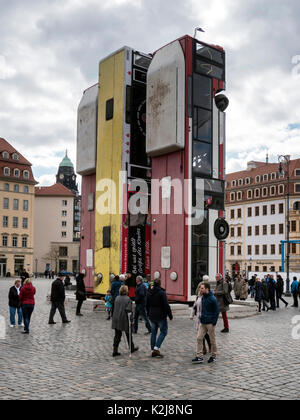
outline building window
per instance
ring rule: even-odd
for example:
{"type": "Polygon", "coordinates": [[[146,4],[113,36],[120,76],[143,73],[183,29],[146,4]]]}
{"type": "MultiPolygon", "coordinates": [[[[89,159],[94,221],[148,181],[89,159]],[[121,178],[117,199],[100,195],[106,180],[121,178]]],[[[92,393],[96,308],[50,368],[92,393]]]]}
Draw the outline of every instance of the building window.
{"type": "Polygon", "coordinates": [[[293,208],[294,211],[299,211],[300,209],[300,202],[298,201],[294,203],[293,208]]]}
{"type": "Polygon", "coordinates": [[[255,255],[259,255],[260,250],[260,246],[259,245],[255,245],[255,255]]]}
{"type": "Polygon", "coordinates": [[[271,206],[271,215],[275,215],[276,213],[276,209],[274,204],[272,205],[271,206]]]}
{"type": "Polygon", "coordinates": [[[230,215],[231,219],[234,219],[235,217],[235,210],[231,210],[231,214],[230,212],[231,216],[230,215]]]}
{"type": "Polygon", "coordinates": [[[267,207],[265,204],[263,207],[263,216],[265,216],[269,213],[267,211],[267,207]]]}
{"type": "Polygon", "coordinates": [[[12,154],[12,159],[15,160],[19,160],[19,158],[17,154],[15,153],[12,154]]]}
{"type": "Polygon", "coordinates": [[[271,235],[275,235],[276,231],[276,227],[275,224],[272,224],[271,227],[271,235]]]}
{"type": "Polygon", "coordinates": [[[268,188],[266,187],[265,186],[262,190],[262,196],[265,197],[268,195],[268,188]]]}
{"type": "Polygon", "coordinates": [[[297,253],[296,244],[294,243],[292,243],[292,248],[291,252],[292,254],[296,254],[297,253]]]}
{"type": "Polygon", "coordinates": [[[234,246],[231,246],[230,251],[230,255],[233,256],[235,255],[235,250],[234,246]]]}
{"type": "Polygon", "coordinates": [[[9,217],[7,216],[3,216],[3,227],[8,227],[9,221],[9,217]]]}
{"type": "Polygon", "coordinates": [[[68,255],[68,247],[59,247],[59,256],[62,257],[67,257],[68,255]]]}
{"type": "Polygon", "coordinates": [[[297,230],[297,224],[296,220],[292,220],[291,223],[291,232],[296,232],[297,230]]]}
{"type": "Polygon", "coordinates": [[[7,247],[8,245],[8,237],[7,235],[3,235],[2,238],[2,245],[3,247],[7,247]]]}
{"type": "Polygon", "coordinates": [[[62,221],[62,227],[66,227],[67,225],[67,221],[62,221]]]}
{"type": "Polygon", "coordinates": [[[18,228],[18,217],[13,217],[13,228],[18,228]]]}
{"type": "Polygon", "coordinates": [[[279,195],[283,195],[284,193],[284,185],[279,185],[278,188],[278,193],[279,195]]]}
{"type": "Polygon", "coordinates": [[[63,238],[67,237],[67,232],[63,231],[61,233],[61,237],[63,238]]]}
{"type": "Polygon", "coordinates": [[[239,218],[239,220],[242,216],[242,211],[243,210],[239,209],[237,211],[237,218],[239,218]]]}
{"type": "Polygon", "coordinates": [[[13,236],[12,239],[12,246],[14,247],[18,247],[18,237],[17,236],[13,236]]]}
{"type": "Polygon", "coordinates": [[[300,176],[300,169],[296,168],[298,169],[295,169],[295,175],[296,177],[300,176]]]}
{"type": "Polygon", "coordinates": [[[267,255],[267,245],[263,245],[263,255],[267,255]]]}
{"type": "Polygon", "coordinates": [[[251,183],[251,180],[248,176],[245,180],[245,184],[248,185],[251,183]]]}
{"type": "Polygon", "coordinates": [[[242,229],[243,228],[239,227],[237,229],[237,236],[240,237],[242,236],[242,229]]]}
{"type": "Polygon", "coordinates": [[[5,177],[6,176],[10,176],[10,168],[6,167],[5,167],[3,171],[5,177]]]}
{"type": "Polygon", "coordinates": [[[260,227],[259,226],[255,226],[255,236],[259,236],[260,232],[260,227]]]}
{"type": "Polygon", "coordinates": [[[3,208],[5,209],[9,209],[9,198],[4,198],[3,201],[3,208]]]}
{"type": "Polygon", "coordinates": [[[14,192],[19,192],[19,185],[18,184],[14,184],[14,192]]]}
{"type": "Polygon", "coordinates": [[[24,211],[28,211],[29,207],[29,203],[28,200],[23,200],[23,209],[24,211]]]}
{"type": "Polygon", "coordinates": [[[248,215],[248,217],[252,217],[252,207],[248,207],[247,213],[248,215]]]}
{"type": "Polygon", "coordinates": [[[230,201],[235,201],[235,193],[231,193],[230,196],[230,201]]]}
{"type": "Polygon", "coordinates": [[[237,194],[237,200],[240,201],[241,201],[243,196],[241,191],[238,191],[237,194]]]}
{"type": "Polygon", "coordinates": [[[28,218],[23,218],[22,221],[22,227],[25,229],[29,228],[28,227],[28,218]]]}
{"type": "Polygon", "coordinates": [[[8,183],[4,183],[4,191],[9,191],[10,187],[9,189],[9,184],[8,183]]]}
{"type": "Polygon", "coordinates": [[[260,176],[256,176],[255,181],[256,183],[260,183],[261,179],[261,177],[260,176]]]}
{"type": "MultiPolygon", "coordinates": [[[[279,244],[278,250],[280,250],[278,252],[280,256],[282,252],[282,246],[283,245],[279,244]]],[[[281,270],[282,269],[278,270],[281,271],[281,270]]]]}
{"type": "Polygon", "coordinates": [[[5,151],[2,153],[2,157],[5,159],[9,159],[9,153],[5,151]]]}
{"type": "Polygon", "coordinates": [[[300,184],[298,183],[299,184],[295,184],[295,193],[300,193],[300,184]]]}
{"type": "Polygon", "coordinates": [[[62,200],[62,206],[67,206],[68,205],[68,201],[66,200],[62,200]]]}
{"type": "Polygon", "coordinates": [[[259,216],[260,214],[260,208],[259,207],[255,207],[255,216],[259,216]]]}
{"type": "Polygon", "coordinates": [[[13,210],[19,210],[19,200],[18,199],[14,199],[13,202],[13,210]]]}
{"type": "Polygon", "coordinates": [[[284,224],[279,224],[279,234],[284,234],[284,224]]]}
{"type": "Polygon", "coordinates": [[[248,236],[252,236],[252,226],[248,226],[248,236]]]}
{"type": "Polygon", "coordinates": [[[263,235],[267,235],[267,225],[263,225],[263,235]]]}
{"type": "Polygon", "coordinates": [[[284,212],[284,205],[285,204],[281,203],[279,205],[279,214],[283,214],[284,212]]]}
{"type": "Polygon", "coordinates": [[[275,255],[276,253],[276,248],[275,244],[272,244],[271,247],[271,255],[275,255]]]}
{"type": "Polygon", "coordinates": [[[28,194],[29,192],[29,187],[28,186],[24,186],[24,193],[28,194]]]}
{"type": "Polygon", "coordinates": [[[247,249],[248,255],[252,255],[252,246],[250,245],[248,245],[248,251],[247,249]]]}
{"type": "Polygon", "coordinates": [[[247,193],[247,197],[248,199],[252,199],[253,195],[253,191],[252,190],[248,190],[247,193]]]}
{"type": "Polygon", "coordinates": [[[23,178],[25,179],[29,179],[29,171],[25,170],[24,172],[23,170],[23,178]]]}
{"type": "Polygon", "coordinates": [[[259,198],[260,196],[260,189],[255,189],[255,198],[259,198]]]}
{"type": "Polygon", "coordinates": [[[271,175],[271,180],[276,180],[277,176],[276,172],[273,172],[271,175]]]}
{"type": "Polygon", "coordinates": [[[243,185],[243,179],[239,179],[238,181],[238,185],[241,186],[243,185]]]}
{"type": "Polygon", "coordinates": [[[14,169],[13,173],[14,175],[14,177],[20,177],[20,170],[18,169],[14,169]]]}
{"type": "Polygon", "coordinates": [[[241,256],[242,254],[242,250],[241,246],[238,246],[237,253],[238,256],[241,256]]]}
{"type": "Polygon", "coordinates": [[[263,177],[263,181],[266,182],[267,182],[269,177],[268,178],[268,174],[264,174],[263,177]]]}
{"type": "Polygon", "coordinates": [[[255,266],[255,272],[260,272],[260,270],[259,266],[255,266]]]}
{"type": "Polygon", "coordinates": [[[276,187],[275,186],[271,186],[270,191],[270,195],[273,196],[276,194],[276,187]]]}
{"type": "Polygon", "coordinates": [[[267,272],[268,270],[267,271],[267,266],[263,266],[263,272],[267,272]]]}
{"type": "Polygon", "coordinates": [[[67,215],[67,211],[63,210],[62,213],[62,217],[66,217],[67,215]]]}
{"type": "Polygon", "coordinates": [[[28,244],[27,246],[28,242],[28,238],[24,236],[23,238],[22,236],[22,248],[27,248],[28,244]]]}
{"type": "Polygon", "coordinates": [[[234,179],[231,184],[233,188],[234,187],[236,186],[236,182],[234,179]]]}

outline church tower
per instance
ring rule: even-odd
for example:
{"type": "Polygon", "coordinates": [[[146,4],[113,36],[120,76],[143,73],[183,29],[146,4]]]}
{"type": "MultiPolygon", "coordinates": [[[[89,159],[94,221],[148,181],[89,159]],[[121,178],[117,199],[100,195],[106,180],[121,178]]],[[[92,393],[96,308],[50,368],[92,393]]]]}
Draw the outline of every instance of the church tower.
{"type": "Polygon", "coordinates": [[[66,154],[59,166],[58,172],[56,176],[57,183],[61,183],[75,194],[78,195],[78,187],[76,181],[76,173],[75,173],[73,164],[69,158],[66,150],[66,154]]]}

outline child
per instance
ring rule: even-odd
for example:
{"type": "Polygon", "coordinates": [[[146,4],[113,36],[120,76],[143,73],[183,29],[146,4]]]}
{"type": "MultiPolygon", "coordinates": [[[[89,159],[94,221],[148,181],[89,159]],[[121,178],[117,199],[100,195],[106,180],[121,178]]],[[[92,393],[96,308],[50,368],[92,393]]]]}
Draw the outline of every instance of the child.
{"type": "Polygon", "coordinates": [[[109,321],[112,315],[112,297],[111,292],[109,289],[106,294],[105,299],[106,304],[105,302],[106,311],[108,315],[107,321],[108,319],[109,321]]]}

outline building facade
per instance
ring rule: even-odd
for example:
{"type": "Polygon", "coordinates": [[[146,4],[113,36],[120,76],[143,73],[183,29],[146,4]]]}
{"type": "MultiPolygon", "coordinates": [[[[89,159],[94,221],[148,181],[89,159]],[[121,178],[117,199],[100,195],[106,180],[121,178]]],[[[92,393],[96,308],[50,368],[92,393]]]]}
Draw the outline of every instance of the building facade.
{"type": "Polygon", "coordinates": [[[74,239],[74,204],[76,197],[73,192],[60,183],[57,183],[49,187],[35,187],[35,228],[34,271],[37,273],[43,273],[47,270],[53,270],[57,273],[61,270],[65,270],[73,273],[79,271],[79,242],[74,239]]]}
{"type": "Polygon", "coordinates": [[[34,187],[37,182],[34,179],[30,162],[26,159],[10,144],[4,139],[0,138],[0,230],[1,234],[0,243],[0,276],[18,276],[24,269],[31,273],[34,271],[33,260],[34,236],[34,187]]]}
{"type": "MultiPolygon", "coordinates": [[[[289,183],[288,181],[287,167],[285,173],[279,174],[279,163],[249,162],[246,170],[226,175],[226,217],[230,227],[230,235],[226,242],[226,271],[232,273],[241,273],[246,274],[251,271],[260,272],[281,272],[284,268],[282,262],[282,250],[281,241],[287,240],[287,230],[289,225],[290,235],[290,240],[300,240],[300,159],[290,160],[289,169],[289,183]],[[288,219],[287,196],[288,190],[290,195],[289,204],[289,221],[288,219]]],[[[300,271],[300,244],[292,243],[290,247],[290,271],[300,271]]]]}

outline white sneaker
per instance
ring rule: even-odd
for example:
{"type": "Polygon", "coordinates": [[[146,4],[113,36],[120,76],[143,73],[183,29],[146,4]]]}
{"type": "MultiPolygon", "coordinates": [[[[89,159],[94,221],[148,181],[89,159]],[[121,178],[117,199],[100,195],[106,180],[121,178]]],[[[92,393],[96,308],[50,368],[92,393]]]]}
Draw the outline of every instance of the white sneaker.
{"type": "Polygon", "coordinates": [[[10,325],[10,328],[14,328],[16,326],[14,325],[10,325]]]}
{"type": "Polygon", "coordinates": [[[20,327],[24,327],[24,323],[20,324],[17,325],[20,327]]]}

